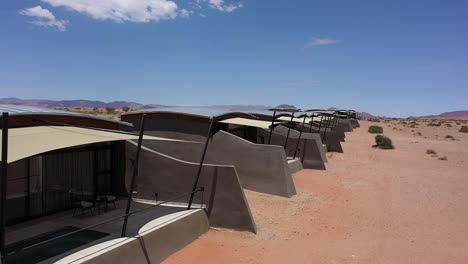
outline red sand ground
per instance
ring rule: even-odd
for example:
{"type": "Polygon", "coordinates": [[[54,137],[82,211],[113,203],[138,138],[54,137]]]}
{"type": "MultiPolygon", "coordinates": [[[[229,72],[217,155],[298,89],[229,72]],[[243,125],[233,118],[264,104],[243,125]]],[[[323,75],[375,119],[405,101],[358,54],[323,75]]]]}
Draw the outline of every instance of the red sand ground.
{"type": "Polygon", "coordinates": [[[395,121],[389,123],[375,123],[361,122],[362,127],[347,135],[343,154],[329,153],[329,161],[326,171],[304,170],[293,175],[298,194],[289,199],[245,191],[259,230],[257,235],[246,232],[212,229],[206,234],[166,260],[165,264],[185,263],[468,263],[468,134],[458,133],[459,124],[452,128],[421,125],[417,128],[408,128],[395,121]],[[374,135],[367,133],[368,125],[382,125],[386,135],[393,139],[396,150],[381,150],[372,148],[374,135]],[[440,156],[447,156],[447,161],[440,160],[425,153],[427,149],[435,149],[440,156]],[[447,134],[454,136],[457,140],[444,139],[447,134]],[[413,135],[420,131],[423,136],[413,135]]]}

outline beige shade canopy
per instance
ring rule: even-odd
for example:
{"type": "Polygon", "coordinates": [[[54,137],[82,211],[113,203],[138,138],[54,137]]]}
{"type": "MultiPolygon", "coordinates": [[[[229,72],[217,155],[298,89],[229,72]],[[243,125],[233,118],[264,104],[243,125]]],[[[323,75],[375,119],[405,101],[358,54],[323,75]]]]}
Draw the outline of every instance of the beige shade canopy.
{"type": "Polygon", "coordinates": [[[238,125],[255,127],[269,129],[270,125],[271,125],[271,121],[265,121],[253,119],[241,118],[232,118],[228,119],[225,119],[218,122],[222,123],[233,124],[238,125]]]}
{"type": "MultiPolygon", "coordinates": [[[[253,119],[243,118],[229,118],[231,119],[226,119],[218,122],[223,123],[232,124],[246,126],[256,127],[260,128],[269,129],[271,124],[271,121],[266,121],[253,119]]],[[[281,123],[288,122],[292,119],[289,117],[280,117],[276,120],[278,120],[281,122],[275,121],[276,124],[281,123]]],[[[293,122],[303,123],[303,118],[293,118],[293,122]]],[[[306,123],[310,123],[312,120],[311,116],[306,118],[306,123]]],[[[320,121],[320,118],[314,117],[313,120],[316,121],[320,121]]]]}
{"type": "MultiPolygon", "coordinates": [[[[8,163],[50,151],[87,144],[114,141],[138,139],[137,135],[130,134],[109,130],[100,130],[84,128],[63,126],[37,126],[35,127],[12,128],[8,130],[8,163]]],[[[148,136],[144,136],[144,140],[181,141],[172,139],[148,136]]],[[[2,143],[0,139],[0,154],[2,143]]],[[[0,135],[2,134],[0,130],[0,135]]]]}
{"type": "MultiPolygon", "coordinates": [[[[312,120],[315,121],[319,121],[322,119],[319,117],[306,117],[305,123],[307,124],[311,122],[312,120]]],[[[304,119],[305,118],[293,118],[293,122],[302,123],[304,119]]],[[[277,119],[284,121],[290,121],[291,119],[291,117],[280,117],[277,119]]]]}

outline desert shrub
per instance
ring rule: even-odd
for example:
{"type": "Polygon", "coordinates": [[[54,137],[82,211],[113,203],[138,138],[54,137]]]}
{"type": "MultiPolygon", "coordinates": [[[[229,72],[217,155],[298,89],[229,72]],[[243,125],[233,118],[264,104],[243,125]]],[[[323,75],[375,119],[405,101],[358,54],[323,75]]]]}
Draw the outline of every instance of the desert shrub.
{"type": "Polygon", "coordinates": [[[421,136],[422,136],[422,133],[421,132],[417,132],[416,135],[421,136]]]}
{"type": "Polygon", "coordinates": [[[437,158],[440,160],[447,160],[447,157],[445,156],[441,157],[437,158]]]}
{"type": "Polygon", "coordinates": [[[122,107],[122,109],[124,112],[128,112],[130,109],[131,108],[127,106],[123,106],[125,107],[122,107]]]}
{"type": "Polygon", "coordinates": [[[112,107],[106,107],[106,112],[109,114],[113,114],[114,113],[116,109],[112,107]]]}
{"type": "Polygon", "coordinates": [[[453,126],[449,123],[446,123],[445,126],[447,127],[451,127],[453,126]]]}
{"type": "Polygon", "coordinates": [[[369,118],[368,121],[373,122],[381,122],[381,120],[377,118],[369,118]]]}
{"type": "Polygon", "coordinates": [[[427,126],[441,126],[441,123],[436,123],[438,122],[431,121],[430,124],[429,122],[427,126]]]}
{"type": "Polygon", "coordinates": [[[468,126],[461,126],[460,130],[458,131],[464,133],[468,133],[468,126]]]}
{"type": "Polygon", "coordinates": [[[383,133],[383,129],[382,127],[373,125],[374,126],[370,126],[368,130],[369,134],[370,133],[382,134],[383,133]]]}
{"type": "Polygon", "coordinates": [[[431,149],[427,149],[426,152],[426,154],[436,155],[437,153],[435,150],[431,149]]]}
{"type": "Polygon", "coordinates": [[[385,136],[381,135],[377,135],[375,138],[376,145],[373,146],[382,149],[394,149],[393,143],[392,143],[391,139],[385,136]]]}
{"type": "Polygon", "coordinates": [[[455,138],[454,137],[450,135],[446,135],[445,138],[455,140],[455,138]]]}

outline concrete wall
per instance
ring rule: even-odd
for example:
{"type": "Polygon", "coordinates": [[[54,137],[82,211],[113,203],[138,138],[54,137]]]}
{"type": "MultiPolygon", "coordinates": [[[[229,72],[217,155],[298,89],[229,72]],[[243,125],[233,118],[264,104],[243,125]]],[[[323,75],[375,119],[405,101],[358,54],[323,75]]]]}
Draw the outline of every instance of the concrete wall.
{"type": "Polygon", "coordinates": [[[360,125],[357,119],[350,119],[350,122],[353,127],[353,128],[360,127],[360,125]]]}
{"type": "Polygon", "coordinates": [[[208,156],[211,160],[215,160],[221,164],[230,163],[235,166],[238,173],[241,178],[242,185],[246,188],[255,191],[277,195],[286,197],[290,197],[296,193],[294,183],[289,172],[286,156],[283,148],[278,146],[255,144],[241,138],[228,133],[224,131],[220,131],[213,137],[213,143],[208,156]]]}
{"type": "MultiPolygon", "coordinates": [[[[318,128],[320,127],[313,125],[312,128],[312,132],[315,133],[320,133],[322,139],[323,139],[322,142],[326,145],[327,151],[332,152],[338,152],[342,153],[343,151],[340,141],[341,136],[337,133],[340,133],[329,128],[326,129],[326,130],[322,127],[320,132],[319,132],[318,128]]],[[[310,125],[306,125],[306,129],[308,132],[310,125]]]]}
{"type": "Polygon", "coordinates": [[[337,124],[333,129],[332,127],[332,131],[335,131],[337,134],[338,139],[339,137],[340,142],[345,142],[346,135],[345,134],[345,130],[338,122],[337,124]]]}
{"type": "Polygon", "coordinates": [[[346,132],[351,132],[353,129],[353,127],[350,121],[351,120],[345,119],[339,119],[338,121],[338,125],[342,127],[345,133],[346,132]]]}
{"type": "MultiPolygon", "coordinates": [[[[224,131],[220,131],[211,138],[205,159],[205,163],[224,165],[234,165],[240,180],[242,187],[254,191],[287,197],[290,197],[296,193],[295,187],[289,171],[285,153],[282,147],[270,145],[255,144],[224,131]]],[[[158,152],[163,153],[176,158],[192,162],[199,162],[202,154],[204,144],[193,142],[170,142],[146,140],[143,145],[158,152]]]]}
{"type": "Polygon", "coordinates": [[[75,253],[60,260],[55,263],[77,263],[98,264],[121,263],[133,263],[138,264],[155,263],[159,263],[172,254],[186,246],[208,230],[209,224],[205,211],[200,209],[185,211],[171,214],[161,217],[165,219],[156,219],[141,228],[139,234],[134,237],[130,237],[118,238],[95,245],[75,253]]]}
{"type": "MultiPolygon", "coordinates": [[[[325,169],[326,155],[326,150],[323,145],[318,133],[303,133],[300,141],[298,150],[296,154],[296,158],[300,158],[302,162],[303,167],[307,169],[325,169]]],[[[274,128],[271,141],[272,145],[284,146],[288,128],[283,126],[278,126],[274,128]]],[[[285,151],[288,157],[293,157],[299,137],[299,131],[291,129],[285,151]]],[[[259,135],[265,138],[265,142],[268,142],[269,131],[265,129],[258,129],[258,135],[259,135]]]]}
{"type": "MultiPolygon", "coordinates": [[[[198,185],[200,187],[205,187],[205,191],[202,198],[201,192],[195,195],[194,203],[203,203],[207,204],[208,217],[212,226],[256,232],[256,227],[249,206],[238,177],[235,167],[226,165],[214,165],[204,164],[198,185]]],[[[158,200],[166,201],[190,192],[195,179],[198,168],[198,163],[181,160],[153,150],[149,148],[143,147],[140,156],[139,173],[137,181],[135,198],[151,199],[155,199],[155,193],[158,193],[158,200]]],[[[135,158],[136,144],[133,142],[127,142],[126,147],[126,183],[129,184],[133,168],[132,160],[135,158]]],[[[176,202],[187,203],[190,197],[186,196],[176,202]]]]}
{"type": "Polygon", "coordinates": [[[288,165],[289,171],[292,175],[293,174],[302,170],[303,168],[302,162],[300,160],[296,159],[294,160],[288,160],[288,165]]]}

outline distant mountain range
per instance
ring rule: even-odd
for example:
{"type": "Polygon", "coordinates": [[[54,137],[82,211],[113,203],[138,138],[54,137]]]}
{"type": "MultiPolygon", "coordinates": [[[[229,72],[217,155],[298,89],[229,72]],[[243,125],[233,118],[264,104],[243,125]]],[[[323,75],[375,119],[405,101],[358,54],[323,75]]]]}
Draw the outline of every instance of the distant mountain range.
{"type": "Polygon", "coordinates": [[[445,112],[438,115],[417,116],[416,117],[412,116],[408,118],[421,119],[461,119],[468,120],[468,110],[461,110],[463,111],[459,111],[445,112]]]}
{"type": "MultiPolygon", "coordinates": [[[[11,104],[47,108],[92,108],[96,107],[105,108],[107,107],[120,108],[127,106],[134,109],[143,108],[147,109],[150,108],[166,107],[169,105],[149,104],[142,104],[134,102],[122,101],[115,101],[106,103],[106,102],[90,100],[54,100],[32,99],[4,98],[0,100],[0,104],[11,104]]],[[[213,105],[211,106],[204,106],[206,107],[227,109],[234,110],[266,110],[272,108],[272,106],[258,105],[213,105]]],[[[457,111],[455,112],[446,113],[440,114],[441,118],[455,118],[456,116],[465,117],[468,119],[468,111],[457,111]]],[[[373,118],[376,116],[365,112],[360,113],[363,118],[373,118]]],[[[286,104],[282,104],[275,107],[279,108],[294,108],[295,106],[286,104]]],[[[429,116],[427,117],[415,117],[418,118],[439,118],[436,116],[429,116]]],[[[336,109],[338,108],[332,107],[331,109],[336,109]]]]}
{"type": "MultiPolygon", "coordinates": [[[[96,107],[105,108],[107,107],[120,108],[127,106],[134,109],[143,108],[147,109],[149,108],[168,107],[168,105],[150,104],[142,104],[134,102],[122,101],[115,101],[107,103],[106,102],[90,100],[54,100],[32,99],[6,98],[0,99],[0,104],[8,104],[30,106],[34,107],[49,108],[92,108],[96,107]]],[[[257,105],[215,105],[211,106],[207,106],[205,107],[218,108],[228,109],[235,110],[265,110],[273,107],[270,106],[257,105]]]]}
{"type": "Polygon", "coordinates": [[[125,106],[136,108],[140,108],[145,105],[133,102],[119,101],[115,101],[107,103],[101,101],[83,100],[52,100],[30,99],[8,98],[4,98],[0,100],[0,104],[7,104],[22,105],[36,107],[48,108],[79,107],[91,107],[89,108],[98,107],[108,107],[121,108],[125,106]]]}

